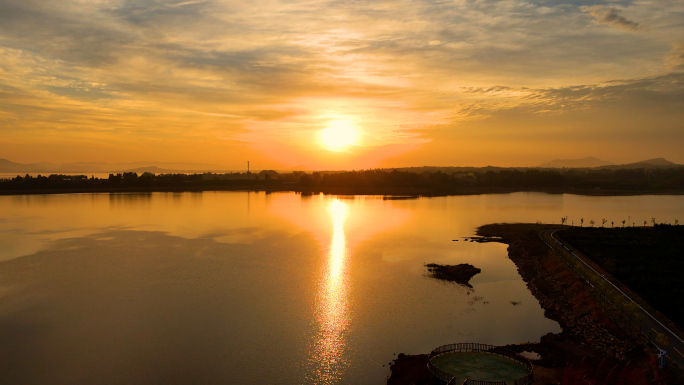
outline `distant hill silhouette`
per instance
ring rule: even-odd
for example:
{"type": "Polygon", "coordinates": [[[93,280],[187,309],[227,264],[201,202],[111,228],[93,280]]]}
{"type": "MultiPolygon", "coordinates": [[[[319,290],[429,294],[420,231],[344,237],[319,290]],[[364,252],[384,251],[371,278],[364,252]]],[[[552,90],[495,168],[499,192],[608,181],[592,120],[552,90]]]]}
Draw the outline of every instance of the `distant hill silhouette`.
{"type": "Polygon", "coordinates": [[[21,172],[22,166],[25,166],[24,165],[10,161],[6,159],[0,159],[0,172],[21,172]]]}
{"type": "Polygon", "coordinates": [[[129,172],[178,173],[212,171],[225,170],[225,167],[214,164],[186,163],[176,162],[140,162],[118,163],[92,162],[78,162],[57,164],[46,162],[23,164],[10,161],[6,159],[0,159],[0,172],[5,173],[67,173],[71,174],[78,173],[106,173],[129,172]]]}
{"type": "Polygon", "coordinates": [[[299,165],[292,167],[286,170],[289,171],[310,171],[310,168],[303,165],[299,165]]]}
{"type": "Polygon", "coordinates": [[[667,160],[663,158],[655,158],[651,159],[633,163],[618,165],[614,165],[599,167],[605,169],[653,169],[664,168],[681,167],[682,165],[677,164],[667,160]]]}
{"type": "Polygon", "coordinates": [[[126,170],[123,171],[126,172],[132,172],[141,174],[142,173],[147,172],[155,174],[161,174],[178,173],[183,171],[179,170],[166,169],[155,166],[147,166],[145,167],[140,167],[132,169],[126,170]]]}
{"type": "Polygon", "coordinates": [[[607,161],[592,157],[586,157],[588,158],[576,159],[556,159],[538,166],[544,168],[592,168],[612,165],[612,163],[607,161]]]}
{"type": "Polygon", "coordinates": [[[486,166],[482,167],[466,166],[416,166],[412,167],[384,168],[379,170],[395,170],[405,172],[419,173],[428,172],[441,172],[445,173],[462,172],[474,172],[497,171],[504,169],[526,169],[526,167],[510,167],[486,166]]]}
{"type": "MultiPolygon", "coordinates": [[[[72,174],[113,173],[134,172],[139,174],[146,172],[157,174],[186,174],[210,172],[221,173],[236,171],[244,172],[244,169],[230,170],[214,164],[159,162],[141,162],[119,163],[89,162],[78,162],[57,164],[46,162],[23,164],[0,158],[0,173],[33,174],[41,173],[45,175],[54,174],[72,174]]],[[[388,168],[377,170],[395,170],[414,173],[433,172],[452,173],[459,172],[482,173],[490,171],[498,172],[502,170],[523,170],[538,168],[573,168],[596,169],[659,169],[679,167],[684,167],[662,158],[656,158],[633,163],[617,165],[592,157],[580,159],[557,159],[543,164],[537,167],[503,167],[489,166],[483,167],[431,166],[388,168]]],[[[298,166],[282,172],[305,171],[311,171],[305,167],[298,166]]],[[[333,173],[344,172],[338,170],[333,173]]]]}

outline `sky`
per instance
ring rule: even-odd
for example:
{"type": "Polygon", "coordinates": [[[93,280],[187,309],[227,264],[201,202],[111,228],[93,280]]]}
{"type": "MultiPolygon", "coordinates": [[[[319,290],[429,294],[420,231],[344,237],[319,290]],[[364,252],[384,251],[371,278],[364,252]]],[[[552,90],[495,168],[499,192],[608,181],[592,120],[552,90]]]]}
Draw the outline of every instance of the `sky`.
{"type": "Polygon", "coordinates": [[[132,162],[143,161],[208,163],[239,169],[249,160],[253,169],[354,169],[414,166],[534,166],[553,159],[595,157],[619,164],[659,157],[684,164],[684,0],[535,0],[406,0],[402,1],[328,0],[251,1],[213,0],[0,0],[0,157],[17,162],[132,162]]]}

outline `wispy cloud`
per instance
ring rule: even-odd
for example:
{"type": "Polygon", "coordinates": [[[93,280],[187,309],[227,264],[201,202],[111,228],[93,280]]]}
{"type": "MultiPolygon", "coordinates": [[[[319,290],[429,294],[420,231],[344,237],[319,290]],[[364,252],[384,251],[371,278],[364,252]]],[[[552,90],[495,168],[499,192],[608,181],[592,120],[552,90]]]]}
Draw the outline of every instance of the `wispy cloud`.
{"type": "Polygon", "coordinates": [[[583,10],[593,16],[597,24],[601,24],[613,26],[622,29],[633,32],[639,30],[639,23],[629,20],[623,16],[619,15],[617,8],[598,5],[590,6],[583,7],[583,10]]]}
{"type": "MultiPolygon", "coordinates": [[[[420,149],[391,158],[384,164],[411,165],[421,161],[425,164],[502,165],[514,163],[521,165],[533,165],[556,156],[572,157],[598,155],[621,161],[629,161],[644,154],[659,154],[667,158],[678,159],[678,150],[672,143],[681,144],[684,140],[684,133],[679,122],[684,121],[684,73],[673,73],[666,75],[646,78],[621,80],[595,84],[543,89],[521,89],[517,91],[525,95],[519,99],[486,98],[486,103],[464,103],[460,111],[466,117],[456,116],[451,122],[411,131],[430,141],[420,149]],[[530,158],[530,151],[537,155],[530,158]]],[[[492,89],[479,92],[497,94],[500,90],[492,89]]]]}
{"type": "Polygon", "coordinates": [[[672,44],[672,48],[665,59],[667,67],[671,69],[680,71],[684,70],[684,42],[676,42],[672,44]]]}

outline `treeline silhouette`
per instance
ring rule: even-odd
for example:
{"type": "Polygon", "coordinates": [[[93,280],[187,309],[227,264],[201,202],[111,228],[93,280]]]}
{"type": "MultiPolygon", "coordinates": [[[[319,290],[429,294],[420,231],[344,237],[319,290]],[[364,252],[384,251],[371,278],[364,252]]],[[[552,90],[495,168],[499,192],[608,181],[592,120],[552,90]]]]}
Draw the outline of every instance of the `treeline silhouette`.
{"type": "Polygon", "coordinates": [[[576,170],[570,169],[551,170],[547,169],[506,169],[444,172],[440,170],[416,172],[393,169],[376,169],[356,171],[328,172],[324,171],[308,173],[300,171],[281,173],[271,170],[266,170],[256,173],[155,174],[146,172],[139,175],[133,172],[110,174],[108,178],[96,178],[92,176],[55,174],[35,177],[28,175],[0,180],[0,191],[17,191],[74,189],[97,190],[137,189],[141,190],[224,189],[256,189],[316,192],[341,191],[352,193],[376,192],[399,193],[403,190],[424,193],[442,194],[499,191],[541,191],[606,190],[620,192],[673,191],[684,190],[684,167],[661,169],[576,170]]]}

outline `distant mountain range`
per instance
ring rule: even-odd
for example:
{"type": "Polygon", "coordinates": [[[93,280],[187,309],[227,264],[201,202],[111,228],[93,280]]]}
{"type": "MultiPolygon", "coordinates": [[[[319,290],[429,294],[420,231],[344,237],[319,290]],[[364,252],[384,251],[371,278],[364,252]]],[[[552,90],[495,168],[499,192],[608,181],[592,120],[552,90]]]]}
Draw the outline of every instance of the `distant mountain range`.
{"type": "Polygon", "coordinates": [[[144,172],[161,173],[181,173],[225,170],[225,167],[215,164],[189,163],[159,162],[141,162],[119,163],[89,162],[84,162],[66,163],[58,164],[45,162],[24,164],[14,162],[4,159],[0,159],[0,172],[5,173],[66,173],[70,174],[77,173],[106,173],[135,172],[140,173],[144,172]]]}
{"type": "Polygon", "coordinates": [[[663,158],[655,158],[651,159],[633,163],[618,165],[603,166],[602,169],[649,169],[664,168],[679,167],[684,166],[672,162],[667,160],[663,158]]]}
{"type": "Polygon", "coordinates": [[[638,162],[626,164],[613,164],[607,161],[591,157],[578,159],[557,159],[540,165],[541,168],[589,168],[612,169],[645,169],[666,168],[683,166],[661,158],[655,158],[638,162]]]}
{"type": "MultiPolygon", "coordinates": [[[[19,174],[28,173],[40,173],[49,174],[53,173],[72,174],[111,173],[134,172],[140,174],[147,172],[157,174],[214,172],[221,173],[236,171],[243,172],[247,170],[227,170],[222,166],[215,164],[159,162],[140,162],[120,163],[86,162],[65,163],[59,164],[45,162],[25,164],[14,162],[0,158],[0,173],[15,173],[19,174]]],[[[636,169],[641,168],[650,169],[680,167],[684,166],[669,161],[663,158],[656,158],[633,163],[617,165],[597,158],[590,157],[579,159],[556,159],[538,166],[540,168],[589,168],[612,169],[636,169]]],[[[465,172],[480,172],[489,170],[496,171],[507,167],[432,167],[424,166],[422,167],[412,167],[396,168],[401,171],[418,172],[452,172],[456,171],[465,172]]],[[[305,169],[302,167],[281,171],[288,172],[305,169]]],[[[510,168],[524,169],[529,167],[512,167],[510,168]]]]}
{"type": "Polygon", "coordinates": [[[576,159],[556,159],[551,161],[540,165],[539,167],[546,168],[590,168],[613,165],[612,163],[607,161],[592,157],[586,157],[588,158],[576,159]]]}

